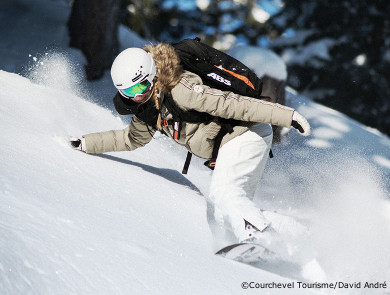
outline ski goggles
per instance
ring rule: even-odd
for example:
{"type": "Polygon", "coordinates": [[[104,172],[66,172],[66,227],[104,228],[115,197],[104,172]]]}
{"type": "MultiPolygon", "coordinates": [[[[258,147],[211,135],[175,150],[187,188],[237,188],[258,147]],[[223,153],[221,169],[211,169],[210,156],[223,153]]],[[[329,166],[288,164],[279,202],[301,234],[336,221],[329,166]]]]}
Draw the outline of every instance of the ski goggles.
{"type": "Polygon", "coordinates": [[[125,89],[118,89],[121,94],[129,98],[133,98],[139,95],[142,95],[151,89],[153,85],[154,84],[147,80],[145,80],[130,87],[125,89]]]}

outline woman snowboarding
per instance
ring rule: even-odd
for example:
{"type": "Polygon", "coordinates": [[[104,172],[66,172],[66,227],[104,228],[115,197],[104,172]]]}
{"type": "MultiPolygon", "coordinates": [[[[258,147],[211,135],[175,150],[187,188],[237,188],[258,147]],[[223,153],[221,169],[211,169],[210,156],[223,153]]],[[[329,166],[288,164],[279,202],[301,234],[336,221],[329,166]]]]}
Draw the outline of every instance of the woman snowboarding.
{"type": "Polygon", "coordinates": [[[131,151],[144,146],[152,140],[154,133],[158,130],[170,137],[177,143],[183,146],[194,155],[208,160],[213,158],[213,149],[219,132],[223,126],[220,119],[228,119],[236,122],[230,132],[225,133],[218,144],[218,155],[213,173],[208,201],[212,205],[214,219],[220,227],[230,229],[234,234],[238,242],[269,239],[272,228],[270,223],[252,201],[257,184],[264,170],[272,141],[272,129],[270,124],[289,128],[294,127],[301,134],[307,137],[310,133],[310,126],[306,119],[292,108],[277,104],[212,88],[203,84],[199,76],[191,72],[182,70],[179,57],[172,45],[165,43],[150,45],[140,48],[129,48],[120,53],[114,61],[111,70],[111,76],[114,84],[118,91],[114,99],[115,106],[119,113],[125,114],[130,111],[134,114],[128,127],[122,130],[114,130],[83,135],[81,138],[71,137],[72,148],[93,154],[117,151],[131,151]],[[196,112],[209,115],[210,120],[203,122],[181,122],[179,127],[173,119],[174,115],[169,106],[173,102],[182,112],[196,112]]]}

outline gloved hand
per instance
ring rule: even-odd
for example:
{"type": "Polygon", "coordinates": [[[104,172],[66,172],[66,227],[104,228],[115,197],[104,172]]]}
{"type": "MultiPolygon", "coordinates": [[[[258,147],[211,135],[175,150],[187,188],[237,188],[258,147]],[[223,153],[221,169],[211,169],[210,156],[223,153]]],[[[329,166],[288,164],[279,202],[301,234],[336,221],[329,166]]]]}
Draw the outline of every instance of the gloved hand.
{"type": "Polygon", "coordinates": [[[81,138],[71,137],[73,136],[69,137],[69,142],[71,146],[73,149],[85,152],[86,151],[85,138],[81,138]]]}
{"type": "Polygon", "coordinates": [[[294,111],[293,115],[292,122],[291,126],[295,128],[298,132],[299,133],[304,136],[309,136],[311,132],[311,128],[309,123],[308,122],[305,117],[304,117],[296,111],[294,111]]]}

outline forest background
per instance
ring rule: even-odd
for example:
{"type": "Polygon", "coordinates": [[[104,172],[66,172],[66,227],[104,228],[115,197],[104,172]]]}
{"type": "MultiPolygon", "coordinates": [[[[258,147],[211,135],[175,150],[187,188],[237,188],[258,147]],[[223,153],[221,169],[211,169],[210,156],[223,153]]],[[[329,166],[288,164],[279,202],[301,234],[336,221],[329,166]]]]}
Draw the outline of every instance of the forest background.
{"type": "Polygon", "coordinates": [[[153,42],[169,41],[174,42],[186,38],[200,37],[203,41],[221,50],[225,50],[241,44],[267,48],[279,54],[286,63],[288,71],[287,85],[323,104],[338,110],[363,123],[390,135],[390,18],[390,2],[385,0],[370,1],[360,0],[285,0],[160,0],[74,0],[70,2],[72,10],[68,23],[70,38],[70,46],[81,49],[89,62],[85,68],[88,80],[100,79],[105,71],[109,69],[113,60],[118,53],[118,25],[124,24],[142,37],[153,42]]]}

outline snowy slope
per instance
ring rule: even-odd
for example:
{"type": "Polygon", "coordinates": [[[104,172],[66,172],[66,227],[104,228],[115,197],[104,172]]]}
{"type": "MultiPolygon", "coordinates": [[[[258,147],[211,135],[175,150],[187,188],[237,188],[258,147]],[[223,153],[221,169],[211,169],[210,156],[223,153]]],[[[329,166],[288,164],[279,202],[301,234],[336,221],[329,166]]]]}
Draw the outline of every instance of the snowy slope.
{"type": "Polygon", "coordinates": [[[181,294],[188,290],[195,294],[218,294],[222,289],[224,294],[237,294],[241,289],[241,281],[262,279],[268,281],[286,282],[290,280],[213,256],[212,237],[207,223],[205,201],[200,192],[208,184],[210,172],[196,163],[191,168],[191,174],[199,183],[183,177],[177,170],[183,159],[174,153],[175,148],[166,143],[166,138],[159,137],[148,146],[132,153],[118,153],[100,157],[74,151],[66,144],[66,134],[76,135],[91,131],[124,127],[123,123],[109,111],[88,102],[66,91],[59,91],[45,86],[35,85],[26,79],[16,75],[0,71],[1,137],[1,177],[0,288],[3,294],[114,294],[143,294],[147,292],[154,294],[181,294]]]}
{"type": "MultiPolygon", "coordinates": [[[[33,84],[25,78],[2,71],[0,75],[1,166],[0,239],[0,290],[6,294],[62,294],[67,293],[100,294],[129,294],[181,294],[191,289],[191,294],[240,294],[243,281],[266,282],[290,282],[292,280],[213,256],[213,239],[207,222],[205,197],[211,174],[198,160],[194,161],[186,178],[179,173],[185,152],[160,135],[146,147],[133,152],[112,153],[105,156],[93,156],[72,150],[66,143],[66,136],[113,128],[123,128],[124,124],[108,110],[88,102],[69,91],[33,84]]],[[[389,274],[389,220],[386,214],[385,190],[380,181],[388,178],[388,167],[381,172],[387,177],[382,179],[373,160],[388,157],[388,139],[366,131],[361,126],[337,113],[302,99],[300,110],[310,116],[315,128],[313,137],[305,142],[299,136],[291,136],[280,146],[275,147],[276,158],[268,163],[265,179],[257,195],[259,206],[269,210],[277,209],[304,221],[311,228],[312,236],[303,246],[298,240],[295,246],[301,247],[295,258],[306,265],[307,277],[324,280],[385,280],[389,274]],[[334,134],[349,126],[356,137],[361,133],[369,142],[364,144],[339,138],[343,143],[346,154],[334,152],[339,150],[334,134]],[[354,150],[357,143],[365,149],[374,142],[376,149],[371,161],[354,150]],[[315,257],[327,275],[318,274],[310,263],[315,257]],[[320,122],[331,123],[338,128],[324,130],[328,125],[320,122]]],[[[309,290],[295,290],[296,294],[309,290]]]]}
{"type": "MultiPolygon", "coordinates": [[[[307,289],[271,290],[242,290],[241,282],[292,282],[290,279],[213,256],[215,246],[207,219],[205,198],[212,173],[197,159],[193,159],[188,176],[180,175],[186,152],[161,134],[146,147],[133,152],[112,153],[101,156],[91,156],[70,149],[66,142],[67,135],[79,136],[86,133],[126,127],[113,110],[111,100],[114,90],[108,74],[100,82],[84,83],[82,71],[83,58],[79,51],[67,49],[66,22],[69,11],[65,1],[6,0],[0,19],[0,114],[0,160],[0,294],[211,294],[245,294],[249,292],[308,293],[319,290],[307,289]],[[29,79],[9,72],[23,72],[29,79]],[[15,20],[16,24],[11,29],[6,25],[15,20]]],[[[304,139],[292,131],[281,144],[273,147],[275,158],[269,161],[256,195],[256,202],[260,208],[287,214],[305,223],[310,229],[309,238],[290,241],[295,251],[294,259],[303,263],[306,278],[322,282],[389,282],[390,274],[390,180],[390,142],[389,138],[346,117],[296,94],[290,89],[288,103],[307,116],[313,128],[313,136],[304,139]]],[[[122,28],[120,32],[122,47],[143,45],[144,41],[122,28]]],[[[387,290],[355,290],[334,291],[343,294],[386,294],[387,290]]],[[[253,67],[260,61],[250,60],[253,67]]]]}

